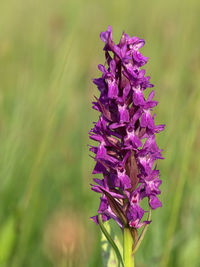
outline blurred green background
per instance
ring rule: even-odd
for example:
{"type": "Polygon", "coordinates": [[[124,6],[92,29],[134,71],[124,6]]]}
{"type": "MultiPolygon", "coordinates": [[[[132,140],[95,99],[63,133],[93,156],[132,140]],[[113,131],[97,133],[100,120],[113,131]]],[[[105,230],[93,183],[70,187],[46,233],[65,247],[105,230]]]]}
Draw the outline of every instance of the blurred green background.
{"type": "Polygon", "coordinates": [[[199,250],[200,246],[200,90],[200,36],[199,32],[200,20],[200,0],[170,0],[166,1],[158,0],[103,0],[99,1],[93,0],[1,0],[0,5],[0,266],[11,267],[81,266],[102,267],[99,228],[88,218],[96,213],[99,203],[99,196],[89,189],[89,184],[92,180],[91,174],[94,163],[88,155],[88,133],[93,121],[97,120],[98,114],[91,109],[91,103],[97,91],[91,80],[100,75],[96,64],[104,63],[103,44],[99,37],[99,33],[106,30],[109,24],[113,26],[114,40],[118,41],[124,29],[130,36],[135,35],[146,40],[146,44],[142,51],[145,56],[149,56],[150,60],[146,67],[155,85],[156,99],[160,102],[156,110],[157,117],[156,122],[167,124],[166,130],[158,136],[158,141],[164,152],[165,160],[158,163],[163,180],[162,193],[163,208],[153,212],[153,221],[135,258],[137,267],[165,267],[169,266],[194,267],[200,266],[199,250]]]}

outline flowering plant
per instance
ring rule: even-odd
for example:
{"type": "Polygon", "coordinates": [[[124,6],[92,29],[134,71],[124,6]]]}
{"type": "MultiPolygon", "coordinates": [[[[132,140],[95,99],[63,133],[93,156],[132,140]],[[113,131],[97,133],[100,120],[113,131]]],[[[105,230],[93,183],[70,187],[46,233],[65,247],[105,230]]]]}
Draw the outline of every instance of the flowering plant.
{"type": "Polygon", "coordinates": [[[104,48],[106,63],[105,65],[97,65],[102,74],[100,78],[94,79],[94,83],[98,88],[100,92],[100,96],[93,103],[93,108],[100,112],[99,120],[95,123],[93,128],[90,132],[90,138],[98,142],[98,146],[91,145],[90,150],[95,154],[94,159],[96,163],[93,172],[94,175],[102,174],[104,179],[94,178],[95,185],[92,184],[92,190],[101,194],[98,215],[91,218],[102,227],[104,222],[110,219],[114,219],[124,232],[124,259],[123,263],[126,267],[133,266],[133,261],[132,256],[141,241],[144,230],[139,238],[138,236],[138,229],[144,226],[144,229],[150,222],[150,213],[151,209],[156,209],[162,205],[157,196],[161,193],[159,189],[161,182],[159,178],[159,171],[154,164],[157,159],[162,159],[161,151],[156,143],[155,135],[164,129],[164,125],[155,125],[155,113],[152,117],[151,111],[159,103],[153,99],[154,97],[153,89],[145,99],[144,93],[145,89],[154,87],[150,82],[150,77],[145,75],[145,70],[141,67],[147,63],[148,58],[143,56],[138,50],[145,44],[144,40],[137,37],[130,37],[123,32],[119,44],[114,43],[112,37],[112,29],[110,25],[108,29],[100,34],[101,39],[105,44],[104,48]],[[141,201],[146,198],[148,202],[149,209],[146,211],[141,206],[141,201]],[[148,218],[143,220],[145,213],[148,213],[148,218]]]}

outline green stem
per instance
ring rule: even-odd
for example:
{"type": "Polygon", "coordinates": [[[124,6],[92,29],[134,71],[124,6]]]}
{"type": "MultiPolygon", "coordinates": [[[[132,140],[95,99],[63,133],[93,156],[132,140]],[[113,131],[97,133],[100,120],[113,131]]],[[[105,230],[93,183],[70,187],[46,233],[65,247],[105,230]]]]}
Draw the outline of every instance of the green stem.
{"type": "Polygon", "coordinates": [[[129,229],[130,228],[124,228],[124,248],[123,252],[124,258],[124,263],[125,267],[134,267],[134,259],[132,255],[133,242],[133,238],[131,233],[129,229]]]}

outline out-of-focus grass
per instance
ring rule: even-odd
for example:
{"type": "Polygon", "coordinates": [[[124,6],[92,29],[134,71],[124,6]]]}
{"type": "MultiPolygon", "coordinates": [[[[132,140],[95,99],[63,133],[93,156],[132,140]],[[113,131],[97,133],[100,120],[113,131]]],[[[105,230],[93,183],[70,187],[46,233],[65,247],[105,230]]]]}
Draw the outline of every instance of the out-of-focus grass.
{"type": "Polygon", "coordinates": [[[165,160],[159,163],[163,180],[162,191],[163,208],[153,212],[153,221],[136,256],[136,267],[153,266],[200,266],[198,251],[200,244],[199,224],[200,220],[199,210],[200,202],[200,143],[199,139],[200,123],[200,87],[199,18],[200,4],[198,0],[184,1],[133,1],[129,0],[121,1],[80,1],[44,0],[26,1],[2,0],[0,4],[0,220],[0,266],[14,267],[31,266],[66,266],[66,262],[75,266],[101,266],[99,229],[89,220],[89,216],[95,215],[99,202],[98,196],[89,190],[93,161],[89,158],[87,144],[89,142],[87,133],[98,116],[90,107],[93,97],[97,92],[90,79],[99,76],[96,65],[104,62],[103,45],[99,38],[100,31],[105,30],[110,23],[113,27],[114,39],[118,40],[122,31],[146,39],[146,45],[143,49],[143,53],[151,58],[146,68],[155,85],[156,97],[160,103],[156,110],[158,122],[167,123],[166,131],[158,136],[158,142],[164,149],[165,160]],[[66,249],[67,236],[75,230],[70,228],[63,232],[63,224],[72,225],[76,217],[79,225],[76,230],[80,236],[79,245],[74,247],[76,258],[66,249]],[[52,237],[62,244],[57,247],[47,242],[52,237]],[[55,224],[55,214],[61,214],[59,221],[55,224]],[[79,233],[80,228],[85,230],[83,235],[79,233]],[[53,227],[48,225],[55,225],[55,233],[53,227]]]}

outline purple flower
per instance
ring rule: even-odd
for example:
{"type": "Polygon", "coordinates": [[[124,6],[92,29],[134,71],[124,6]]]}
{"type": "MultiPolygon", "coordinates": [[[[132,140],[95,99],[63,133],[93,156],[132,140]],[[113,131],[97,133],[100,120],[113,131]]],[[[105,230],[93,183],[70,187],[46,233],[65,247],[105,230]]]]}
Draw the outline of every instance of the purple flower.
{"type": "MultiPolygon", "coordinates": [[[[118,45],[113,42],[112,35],[112,29],[110,25],[107,30],[99,35],[105,44],[104,48],[106,61],[106,66],[100,64],[98,67],[102,73],[101,77],[93,80],[95,85],[97,85],[100,95],[93,103],[93,108],[100,113],[99,119],[89,133],[91,139],[98,142],[98,146],[90,145],[90,151],[94,153],[94,159],[96,163],[92,173],[100,177],[94,179],[95,184],[91,185],[93,190],[101,195],[98,213],[102,215],[102,220],[105,221],[112,218],[118,223],[121,228],[128,227],[137,229],[151,222],[143,219],[146,212],[141,206],[141,202],[146,198],[148,201],[150,210],[163,206],[158,197],[161,192],[159,188],[161,182],[158,169],[156,169],[155,162],[158,159],[162,159],[161,151],[157,145],[155,135],[165,129],[163,125],[155,125],[155,114],[152,115],[152,110],[159,103],[153,99],[155,91],[151,91],[146,100],[143,91],[154,86],[149,82],[150,77],[145,75],[145,70],[140,68],[147,63],[148,58],[143,56],[139,50],[145,43],[145,41],[136,37],[129,37],[127,34],[123,33],[118,45]]],[[[91,218],[98,224],[97,215],[91,218]]]]}

